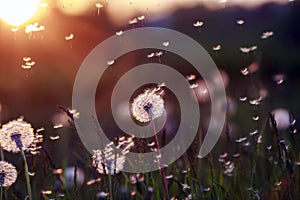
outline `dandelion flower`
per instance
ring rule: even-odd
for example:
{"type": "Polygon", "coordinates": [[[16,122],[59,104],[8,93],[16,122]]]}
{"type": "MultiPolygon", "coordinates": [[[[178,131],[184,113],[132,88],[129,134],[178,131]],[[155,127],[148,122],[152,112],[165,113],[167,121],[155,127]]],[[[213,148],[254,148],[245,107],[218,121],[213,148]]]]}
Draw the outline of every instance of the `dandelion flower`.
{"type": "Polygon", "coordinates": [[[93,162],[93,166],[96,167],[97,172],[101,174],[108,174],[113,175],[118,173],[123,169],[125,161],[125,159],[124,155],[118,153],[114,153],[114,152],[113,148],[109,145],[110,146],[106,146],[104,150],[94,150],[94,155],[92,156],[93,162]]]}
{"type": "Polygon", "coordinates": [[[19,119],[11,121],[6,124],[3,125],[0,131],[0,144],[3,149],[16,153],[20,152],[20,148],[22,148],[25,150],[32,144],[35,138],[34,135],[34,131],[30,123],[25,122],[22,118],[19,118],[19,119]]]}
{"type": "Polygon", "coordinates": [[[126,139],[125,137],[120,137],[122,138],[118,138],[118,143],[115,147],[113,142],[107,144],[105,148],[103,149],[94,150],[94,154],[92,157],[93,161],[93,165],[100,174],[108,174],[113,175],[118,173],[123,169],[125,162],[125,155],[129,152],[130,148],[134,145],[133,138],[134,137],[130,137],[126,139]]]}
{"type": "Polygon", "coordinates": [[[5,161],[0,161],[0,186],[3,187],[7,187],[12,185],[16,181],[17,177],[17,171],[15,167],[11,164],[5,161]]]}
{"type": "Polygon", "coordinates": [[[131,108],[132,113],[134,118],[139,121],[142,122],[147,122],[151,121],[151,120],[159,117],[163,114],[164,110],[164,101],[160,93],[162,89],[158,88],[153,88],[155,89],[148,89],[143,92],[145,93],[140,94],[133,100],[131,108]]]}

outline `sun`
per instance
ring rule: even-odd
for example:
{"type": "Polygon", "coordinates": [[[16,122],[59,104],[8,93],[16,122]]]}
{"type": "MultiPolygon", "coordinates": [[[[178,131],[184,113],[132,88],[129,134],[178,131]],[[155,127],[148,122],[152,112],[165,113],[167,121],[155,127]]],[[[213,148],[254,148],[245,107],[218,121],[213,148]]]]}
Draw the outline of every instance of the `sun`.
{"type": "Polygon", "coordinates": [[[42,0],[0,0],[0,19],[1,19],[10,25],[15,26],[20,26],[34,16],[38,11],[40,7],[41,1],[42,0]]]}

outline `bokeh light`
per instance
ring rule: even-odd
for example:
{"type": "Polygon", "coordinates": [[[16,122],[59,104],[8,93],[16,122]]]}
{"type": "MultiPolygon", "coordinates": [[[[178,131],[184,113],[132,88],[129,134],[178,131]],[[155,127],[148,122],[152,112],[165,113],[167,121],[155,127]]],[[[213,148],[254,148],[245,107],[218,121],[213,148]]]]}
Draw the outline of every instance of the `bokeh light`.
{"type": "Polygon", "coordinates": [[[34,16],[37,13],[40,6],[41,0],[29,0],[23,1],[25,0],[1,0],[0,3],[0,19],[13,26],[18,26],[24,23],[34,16]]]}

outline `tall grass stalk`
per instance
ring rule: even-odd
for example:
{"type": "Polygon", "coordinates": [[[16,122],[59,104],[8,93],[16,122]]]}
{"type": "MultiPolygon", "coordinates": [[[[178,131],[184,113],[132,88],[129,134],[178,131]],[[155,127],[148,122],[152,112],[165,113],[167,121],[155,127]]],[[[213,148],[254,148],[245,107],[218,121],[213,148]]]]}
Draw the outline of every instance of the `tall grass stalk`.
{"type": "Polygon", "coordinates": [[[156,147],[157,149],[157,159],[159,166],[161,174],[163,185],[165,193],[166,200],[167,200],[171,199],[169,197],[168,187],[167,185],[166,178],[164,168],[163,164],[162,166],[161,155],[162,157],[160,150],[159,143],[158,139],[155,125],[153,120],[151,120],[151,124],[154,135],[156,147]]]}

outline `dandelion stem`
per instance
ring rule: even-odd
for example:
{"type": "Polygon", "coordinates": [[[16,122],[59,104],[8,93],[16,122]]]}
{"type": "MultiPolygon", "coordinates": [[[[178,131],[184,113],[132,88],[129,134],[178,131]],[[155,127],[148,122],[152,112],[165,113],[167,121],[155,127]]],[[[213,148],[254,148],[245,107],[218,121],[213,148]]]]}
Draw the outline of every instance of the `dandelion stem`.
{"type": "Polygon", "coordinates": [[[3,188],[4,187],[0,186],[0,200],[2,200],[3,192],[3,188]]]}
{"type": "Polygon", "coordinates": [[[29,200],[32,200],[32,195],[30,183],[29,173],[28,166],[25,154],[23,148],[20,148],[20,150],[22,157],[24,161],[25,176],[26,180],[27,187],[29,200]]]}
{"type": "Polygon", "coordinates": [[[109,188],[109,190],[110,200],[113,200],[112,186],[112,178],[110,173],[108,173],[109,188]]]}
{"type": "Polygon", "coordinates": [[[156,128],[153,120],[151,120],[151,123],[154,134],[155,141],[157,149],[157,154],[158,154],[157,158],[159,165],[160,170],[162,178],[163,186],[164,187],[166,200],[169,200],[170,199],[169,196],[168,188],[166,180],[166,178],[163,166],[162,167],[161,155],[158,139],[156,132],[156,128]]]}

